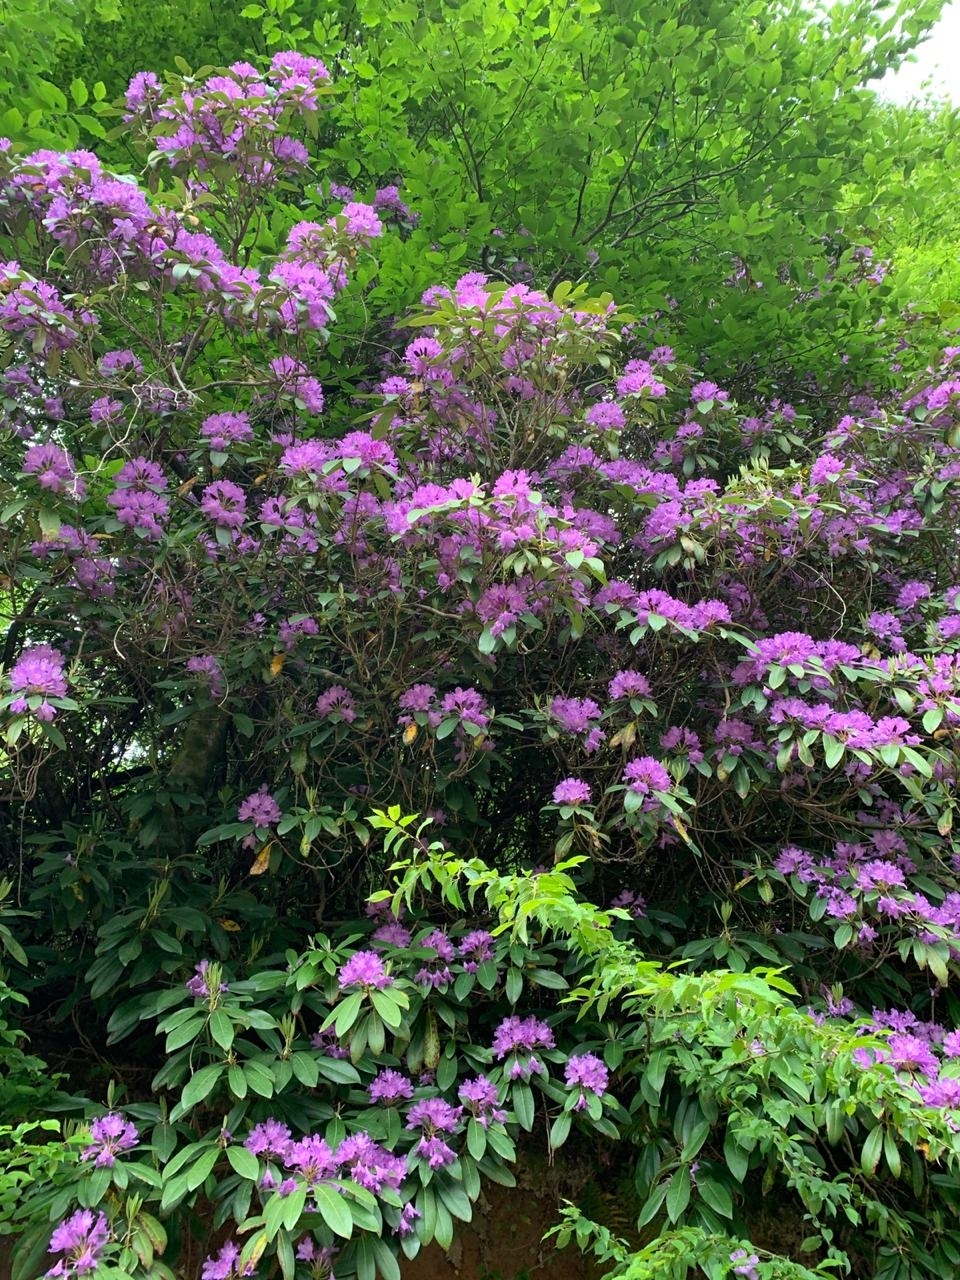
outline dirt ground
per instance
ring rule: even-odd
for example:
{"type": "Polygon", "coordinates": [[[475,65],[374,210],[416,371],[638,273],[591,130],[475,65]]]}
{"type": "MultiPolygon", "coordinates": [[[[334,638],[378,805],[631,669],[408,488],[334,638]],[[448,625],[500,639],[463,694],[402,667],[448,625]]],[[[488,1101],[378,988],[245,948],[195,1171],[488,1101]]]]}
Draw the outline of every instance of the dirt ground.
{"type": "Polygon", "coordinates": [[[475,1208],[473,1223],[459,1225],[458,1235],[447,1254],[434,1244],[422,1252],[415,1260],[402,1264],[403,1280],[590,1280],[591,1271],[574,1244],[559,1252],[550,1241],[542,1245],[542,1236],[559,1218],[559,1198],[547,1182],[536,1188],[522,1185],[512,1189],[488,1185],[475,1208]]]}

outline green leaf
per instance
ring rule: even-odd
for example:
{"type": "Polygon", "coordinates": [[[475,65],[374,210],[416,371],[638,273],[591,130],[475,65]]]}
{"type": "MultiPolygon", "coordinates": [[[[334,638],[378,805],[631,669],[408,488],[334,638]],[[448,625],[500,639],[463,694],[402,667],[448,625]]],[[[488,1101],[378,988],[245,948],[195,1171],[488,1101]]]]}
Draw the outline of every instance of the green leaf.
{"type": "Polygon", "coordinates": [[[475,1117],[470,1118],[467,1128],[467,1147],[470,1154],[474,1159],[479,1160],[483,1157],[486,1149],[486,1130],[475,1117]]]}
{"type": "Polygon", "coordinates": [[[197,1012],[191,1011],[191,1017],[181,1023],[167,1034],[165,1041],[165,1050],[168,1055],[176,1050],[198,1038],[202,1033],[205,1022],[205,1016],[202,1011],[197,1012]]]}
{"type": "Polygon", "coordinates": [[[244,1075],[251,1090],[263,1097],[272,1097],[274,1090],[274,1078],[271,1072],[262,1064],[256,1061],[247,1061],[243,1067],[244,1075]]]}
{"type": "Polygon", "coordinates": [[[233,1022],[229,1016],[221,1007],[214,1010],[210,1017],[209,1023],[211,1035],[214,1040],[225,1052],[229,1052],[233,1043],[235,1030],[233,1022]]]}
{"type": "Polygon", "coordinates": [[[228,1068],[228,1085],[232,1094],[239,1100],[243,1099],[247,1096],[248,1088],[247,1082],[242,1067],[236,1063],[231,1063],[228,1068]]]}
{"type": "Polygon", "coordinates": [[[733,1218],[733,1204],[731,1195],[726,1186],[710,1177],[697,1178],[697,1192],[707,1205],[722,1217],[729,1219],[733,1218]]]}
{"type": "Polygon", "coordinates": [[[922,725],[925,732],[931,734],[937,730],[941,725],[943,721],[944,715],[942,708],[934,707],[927,710],[922,717],[922,725]]]}
{"type": "Polygon", "coordinates": [[[188,1190],[192,1191],[201,1186],[212,1171],[220,1155],[219,1145],[211,1145],[185,1173],[185,1181],[188,1190]]]}
{"type": "Polygon", "coordinates": [[[515,1005],[521,996],[523,989],[523,977],[519,968],[512,966],[507,970],[506,979],[506,990],[507,998],[511,1005],[515,1005]]]}
{"type": "Polygon", "coordinates": [[[327,1185],[320,1183],[313,1190],[313,1196],[317,1209],[327,1226],[337,1235],[349,1240],[353,1230],[353,1219],[344,1198],[327,1185]]]}
{"type": "Polygon", "coordinates": [[[43,541],[52,541],[59,537],[61,526],[61,520],[59,514],[46,508],[40,508],[37,514],[38,521],[43,541]]]}
{"type": "Polygon", "coordinates": [[[320,1074],[320,1068],[315,1058],[306,1052],[295,1052],[290,1060],[294,1076],[303,1084],[309,1088],[315,1088],[318,1082],[320,1074]]]}
{"type": "Polygon", "coordinates": [[[438,1179],[436,1184],[439,1197],[441,1201],[453,1217],[465,1222],[472,1221],[472,1206],[463,1188],[456,1182],[438,1179]]]}
{"type": "Polygon", "coordinates": [[[375,1010],[385,1024],[393,1030],[399,1029],[402,1024],[402,1013],[400,1008],[387,991],[375,990],[371,993],[372,1002],[375,1010]]]}
{"type": "Polygon", "coordinates": [[[689,1167],[684,1166],[676,1170],[670,1182],[666,1197],[666,1207],[668,1216],[671,1222],[675,1224],[680,1220],[688,1205],[691,1193],[691,1183],[689,1167]]]}
{"type": "Polygon", "coordinates": [[[899,1178],[902,1170],[902,1163],[895,1136],[892,1128],[884,1128],[883,1151],[886,1164],[894,1178],[899,1178]]]}
{"type": "Polygon", "coordinates": [[[224,1064],[211,1064],[199,1070],[188,1082],[181,1093],[180,1104],[180,1114],[184,1114],[207,1097],[214,1089],[224,1073],[224,1064]]]}
{"type": "Polygon", "coordinates": [[[563,1145],[570,1133],[572,1118],[570,1111],[564,1111],[554,1121],[550,1131],[549,1141],[551,1148],[556,1149],[563,1145]]]}
{"type": "Polygon", "coordinates": [[[876,1171],[879,1162],[883,1140],[883,1124],[876,1124],[866,1139],[862,1150],[860,1162],[863,1170],[868,1176],[873,1176],[876,1171]]]}
{"type": "Polygon", "coordinates": [[[344,1038],[352,1028],[360,1013],[363,1003],[364,993],[358,991],[352,993],[344,998],[337,1007],[333,1021],[335,1032],[338,1038],[344,1038]]]}
{"type": "Polygon", "coordinates": [[[525,1083],[518,1083],[513,1086],[512,1093],[512,1105],[518,1121],[522,1128],[528,1132],[532,1130],[534,1118],[534,1100],[532,1091],[529,1085],[525,1083]]]}
{"type": "Polygon", "coordinates": [[[260,1172],[260,1166],[258,1158],[243,1146],[229,1146],[226,1152],[229,1163],[239,1176],[255,1183],[259,1182],[260,1172]]]}

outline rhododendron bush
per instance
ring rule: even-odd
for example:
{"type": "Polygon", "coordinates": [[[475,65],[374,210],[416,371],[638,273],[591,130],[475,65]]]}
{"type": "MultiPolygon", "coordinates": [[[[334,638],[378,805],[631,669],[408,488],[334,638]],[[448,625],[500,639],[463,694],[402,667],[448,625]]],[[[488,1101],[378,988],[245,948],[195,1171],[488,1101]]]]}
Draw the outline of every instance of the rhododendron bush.
{"type": "Polygon", "coordinates": [[[319,59],[278,52],[265,72],[243,62],[198,82],[137,75],[125,98],[123,136],[144,155],[144,182],[106,170],[91,152],[0,152],[2,399],[4,869],[23,911],[16,930],[29,965],[9,978],[40,1008],[83,1029],[68,1085],[95,1096],[60,1168],[17,1205],[18,1275],[173,1277],[206,1230],[201,1278],[399,1276],[397,1258],[451,1239],[489,1180],[511,1185],[517,1150],[619,1142],[636,1194],[639,1237],[623,1243],[570,1208],[557,1230],[630,1274],[943,1276],[959,1263],[960,1039],[953,982],[960,950],[960,859],[953,842],[960,693],[960,578],[956,554],[960,349],[948,347],[924,379],[881,401],[860,393],[825,428],[781,400],[746,404],[644,338],[627,304],[564,282],[550,292],[470,274],[434,284],[375,353],[379,376],[348,395],[316,374],[347,283],[408,220],[398,189],[347,198],[311,167],[310,142],[333,86],[319,59]],[[803,1228],[796,1247],[748,1243],[764,1201],[803,1228]],[[82,1055],[93,1044],[115,1078],[105,1094],[82,1055]]]}

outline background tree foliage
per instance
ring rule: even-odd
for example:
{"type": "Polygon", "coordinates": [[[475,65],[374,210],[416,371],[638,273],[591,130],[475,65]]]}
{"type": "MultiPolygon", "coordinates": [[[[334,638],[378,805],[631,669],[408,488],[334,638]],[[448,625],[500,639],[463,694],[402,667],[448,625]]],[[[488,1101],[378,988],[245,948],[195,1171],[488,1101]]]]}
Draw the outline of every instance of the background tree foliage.
{"type": "MultiPolygon", "coordinates": [[[[457,264],[474,265],[508,279],[594,279],[625,296],[648,329],[668,334],[685,356],[732,385],[823,397],[848,383],[887,379],[892,330],[877,331],[882,317],[903,307],[906,295],[863,263],[864,247],[883,261],[897,238],[877,222],[879,207],[900,208],[904,173],[917,165],[917,124],[900,131],[864,84],[903,57],[939,13],[939,0],[883,8],[858,0],[812,15],[803,3],[625,4],[565,0],[507,5],[478,0],[446,5],[371,3],[318,7],[281,0],[235,8],[192,1],[125,13],[123,24],[92,24],[84,47],[65,51],[50,74],[65,89],[104,82],[111,98],[141,66],[171,67],[184,50],[191,66],[227,62],[281,43],[334,61],[342,89],[317,151],[327,176],[365,192],[399,181],[422,223],[380,263],[367,302],[374,316],[412,304],[434,276],[457,264]]],[[[83,110],[80,136],[103,135],[102,121],[83,110]]],[[[935,192],[917,181],[911,188],[923,207],[935,192]]]]}

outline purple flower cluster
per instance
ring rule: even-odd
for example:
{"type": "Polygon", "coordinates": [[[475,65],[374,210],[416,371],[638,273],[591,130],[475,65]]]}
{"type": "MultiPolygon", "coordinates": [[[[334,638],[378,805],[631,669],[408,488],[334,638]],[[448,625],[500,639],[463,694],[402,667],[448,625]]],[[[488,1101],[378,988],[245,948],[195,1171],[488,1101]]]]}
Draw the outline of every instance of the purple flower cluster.
{"type": "Polygon", "coordinates": [[[215,177],[218,165],[228,160],[245,187],[253,191],[303,167],[308,158],[305,146],[279,126],[292,116],[316,112],[329,74],[323,63],[292,51],[275,54],[266,76],[247,63],[234,63],[225,74],[214,75],[179,95],[164,97],[161,85],[153,73],[141,73],[133,78],[126,94],[127,123],[146,133],[162,121],[165,126],[153,143],[173,168],[185,169],[215,177]]]}
{"type": "Polygon", "coordinates": [[[563,733],[582,738],[584,751],[588,754],[596,753],[606,736],[599,726],[601,709],[597,703],[588,697],[582,699],[558,696],[553,698],[550,704],[550,715],[553,721],[563,733]]]}
{"type": "Polygon", "coordinates": [[[669,792],[672,786],[672,780],[668,772],[658,760],[648,756],[632,759],[623,770],[622,779],[629,791],[645,798],[645,807],[656,808],[658,803],[655,792],[669,792]]]}
{"type": "Polygon", "coordinates": [[[503,1123],[506,1119],[506,1113],[499,1105],[499,1095],[496,1087],[487,1077],[479,1076],[461,1083],[458,1093],[463,1108],[485,1128],[491,1123],[503,1123]]]}
{"type": "Polygon", "coordinates": [[[369,1086],[368,1093],[371,1102],[392,1106],[413,1098],[413,1086],[411,1081],[401,1073],[389,1068],[382,1069],[369,1086]]]}
{"type": "Polygon", "coordinates": [[[106,500],[113,509],[119,525],[130,529],[145,539],[158,540],[163,536],[165,525],[170,513],[170,507],[165,495],[168,485],[167,479],[159,465],[144,457],[136,457],[125,463],[115,477],[115,488],[106,500]]]}
{"type": "MultiPolygon", "coordinates": [[[[254,1155],[278,1162],[294,1186],[302,1185],[310,1189],[324,1182],[348,1179],[367,1190],[379,1195],[384,1190],[398,1191],[407,1171],[406,1160],[392,1154],[364,1133],[354,1134],[344,1139],[334,1151],[320,1135],[311,1134],[294,1141],[288,1126],[272,1118],[253,1126],[244,1143],[245,1148],[254,1155]]],[[[267,1189],[280,1189],[283,1185],[271,1180],[267,1189]]]]}
{"type": "Polygon", "coordinates": [[[347,724],[351,724],[356,720],[357,714],[355,701],[352,693],[342,685],[335,684],[328,687],[317,699],[315,708],[317,715],[320,719],[329,719],[347,724]]]}
{"type": "Polygon", "coordinates": [[[259,790],[250,794],[239,806],[237,814],[239,822],[252,821],[257,828],[262,829],[273,828],[282,816],[282,811],[266,786],[262,786],[259,790]]]}
{"type": "Polygon", "coordinates": [[[574,1110],[584,1110],[588,1104],[585,1089],[600,1098],[606,1091],[609,1081],[609,1072],[602,1060],[592,1053],[587,1052],[570,1057],[564,1069],[564,1077],[567,1087],[579,1087],[580,1094],[574,1110]]]}
{"type": "Polygon", "coordinates": [[[456,948],[443,930],[434,929],[424,938],[416,944],[430,953],[430,959],[415,974],[414,981],[429,989],[443,989],[453,982],[453,974],[449,966],[456,958],[456,948]]]}
{"type": "Polygon", "coordinates": [[[482,929],[477,929],[467,933],[459,940],[458,951],[465,972],[476,973],[479,965],[493,959],[493,952],[494,940],[490,933],[482,929]]]}
{"type": "Polygon", "coordinates": [[[508,1072],[510,1080],[527,1079],[533,1074],[541,1074],[546,1070],[534,1051],[539,1048],[552,1049],[555,1044],[554,1033],[548,1024],[532,1015],[522,1018],[516,1015],[511,1015],[501,1021],[495,1032],[492,1048],[497,1060],[511,1059],[508,1072]]]}
{"type": "Polygon", "coordinates": [[[837,841],[828,852],[817,856],[793,844],[782,849],[773,866],[783,876],[794,876],[801,884],[813,886],[815,897],[825,904],[824,913],[828,919],[851,925],[849,947],[871,947],[881,932],[895,929],[923,943],[947,942],[952,955],[960,956],[960,891],[947,892],[940,901],[933,901],[925,890],[913,886],[911,880],[919,872],[903,835],[895,830],[881,829],[872,833],[867,841],[837,841]]]}
{"type": "Polygon", "coordinates": [[[81,1154],[81,1160],[93,1160],[96,1166],[110,1168],[115,1164],[116,1155],[135,1146],[139,1140],[139,1135],[135,1125],[116,1112],[111,1112],[91,1122],[91,1143],[81,1154]]]}
{"type": "Polygon", "coordinates": [[[743,1280],[759,1280],[759,1274],[756,1269],[759,1264],[759,1257],[755,1254],[748,1254],[746,1250],[742,1248],[734,1251],[730,1255],[730,1262],[735,1264],[732,1269],[732,1275],[743,1277],[743,1280]]]}
{"type": "Polygon", "coordinates": [[[48,1249],[49,1253],[60,1253],[64,1255],[44,1274],[52,1280],[72,1280],[76,1277],[95,1274],[99,1268],[103,1249],[110,1237],[110,1227],[107,1217],[101,1211],[96,1214],[90,1209],[79,1209],[69,1218],[58,1225],[53,1231],[48,1249]]]}
{"type": "Polygon", "coordinates": [[[46,645],[34,645],[22,651],[9,673],[10,686],[13,696],[9,708],[16,714],[30,713],[40,720],[46,722],[52,721],[56,714],[56,707],[48,700],[66,697],[68,687],[63,668],[64,658],[60,651],[46,645]]]}
{"type": "Polygon", "coordinates": [[[67,450],[53,443],[31,445],[26,449],[21,471],[26,475],[35,475],[41,487],[55,493],[66,495],[77,500],[83,499],[85,492],[85,484],[77,474],[75,463],[67,450]]]}
{"type": "Polygon", "coordinates": [[[206,1259],[201,1270],[201,1280],[240,1280],[244,1277],[252,1277],[256,1271],[256,1264],[252,1262],[240,1263],[240,1250],[237,1244],[231,1240],[224,1243],[217,1255],[206,1259]]]}
{"type": "Polygon", "coordinates": [[[206,689],[211,699],[217,700],[222,699],[226,692],[226,681],[219,660],[212,654],[194,656],[188,659],[185,665],[188,673],[197,677],[206,689]]]}
{"type": "Polygon", "coordinates": [[[394,979],[387,971],[381,958],[376,952],[360,950],[354,953],[341,967],[337,976],[341,991],[348,990],[352,987],[357,987],[364,991],[382,990],[394,984],[394,979]]]}
{"type": "Polygon", "coordinates": [[[417,1102],[407,1111],[406,1129],[420,1131],[421,1137],[414,1150],[414,1155],[426,1161],[431,1169],[442,1168],[452,1164],[458,1156],[441,1135],[454,1133],[457,1129],[463,1108],[453,1106],[440,1098],[428,1098],[417,1102]]]}
{"type": "Polygon", "coordinates": [[[225,454],[229,452],[232,445],[246,443],[253,440],[254,434],[249,422],[249,414],[245,412],[224,412],[210,415],[203,422],[200,429],[201,438],[205,440],[211,450],[225,454]]]}
{"type": "Polygon", "coordinates": [[[560,805],[568,805],[576,807],[589,804],[591,799],[591,790],[589,784],[577,778],[567,778],[558,783],[553,790],[552,797],[554,803],[560,805]]]}

